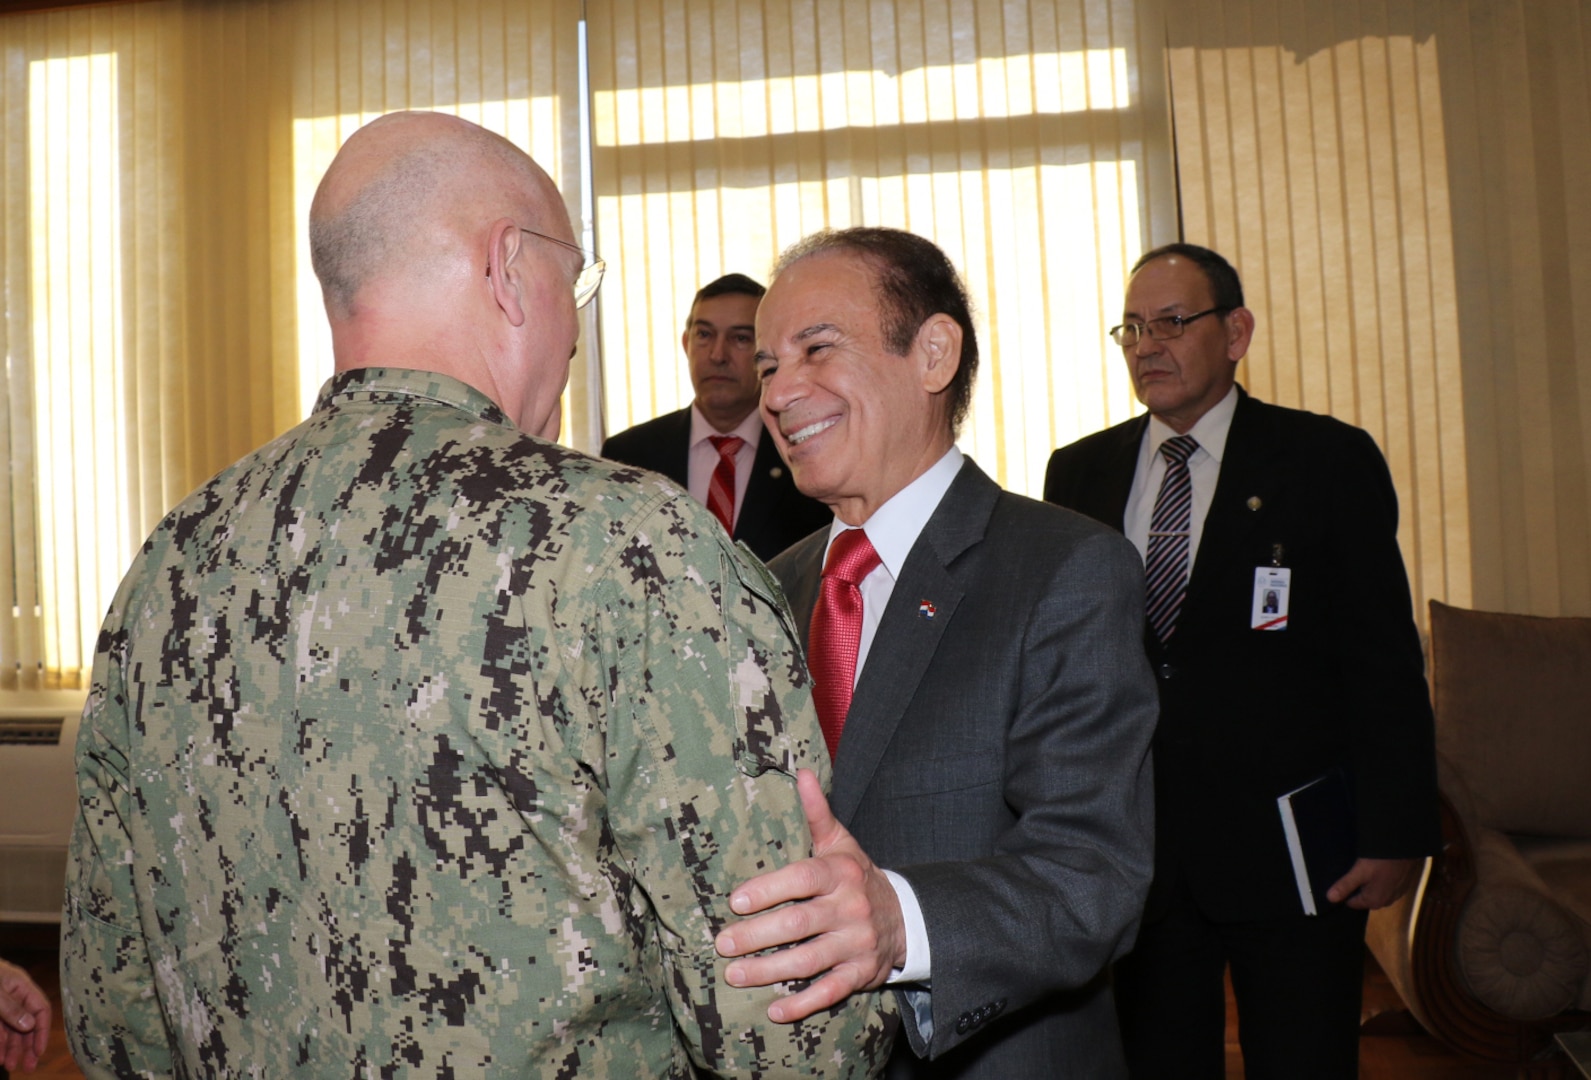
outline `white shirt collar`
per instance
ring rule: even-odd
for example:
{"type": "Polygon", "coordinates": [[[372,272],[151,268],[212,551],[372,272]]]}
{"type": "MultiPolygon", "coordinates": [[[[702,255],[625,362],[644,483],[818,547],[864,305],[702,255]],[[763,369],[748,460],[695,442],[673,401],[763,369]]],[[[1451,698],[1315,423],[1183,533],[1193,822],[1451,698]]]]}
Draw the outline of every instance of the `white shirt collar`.
{"type": "MultiPolygon", "coordinates": [[[[965,461],[964,455],[953,445],[936,463],[889,499],[861,525],[892,579],[898,579],[905,560],[926,524],[937,508],[965,461]]],[[[831,525],[829,543],[848,527],[836,517],[831,525]]]]}
{"type": "Polygon", "coordinates": [[[757,447],[763,428],[758,409],[754,408],[750,412],[735,429],[727,433],[719,432],[705,417],[694,401],[690,407],[691,415],[690,447],[694,448],[712,436],[723,434],[739,436],[753,449],[757,447]]]}
{"type": "MultiPolygon", "coordinates": [[[[1200,448],[1219,464],[1222,458],[1239,395],[1235,383],[1223,398],[1198,419],[1186,434],[1193,436],[1200,448]]],[[[1159,418],[1151,415],[1147,435],[1148,460],[1153,460],[1162,443],[1179,434],[1159,418]]]]}

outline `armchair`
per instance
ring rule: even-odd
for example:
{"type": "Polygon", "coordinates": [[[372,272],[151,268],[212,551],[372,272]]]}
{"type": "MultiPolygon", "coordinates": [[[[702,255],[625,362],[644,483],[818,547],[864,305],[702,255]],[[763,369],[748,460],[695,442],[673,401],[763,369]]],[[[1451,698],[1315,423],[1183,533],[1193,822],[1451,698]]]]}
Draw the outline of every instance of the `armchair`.
{"type": "Polygon", "coordinates": [[[1591,1028],[1591,627],[1591,618],[1549,618],[1470,611],[1431,601],[1430,672],[1443,809],[1444,848],[1433,860],[1420,889],[1371,916],[1366,941],[1410,1011],[1426,1030],[1455,1048],[1484,1059],[1522,1064],[1548,1057],[1554,1032],[1591,1028]]]}

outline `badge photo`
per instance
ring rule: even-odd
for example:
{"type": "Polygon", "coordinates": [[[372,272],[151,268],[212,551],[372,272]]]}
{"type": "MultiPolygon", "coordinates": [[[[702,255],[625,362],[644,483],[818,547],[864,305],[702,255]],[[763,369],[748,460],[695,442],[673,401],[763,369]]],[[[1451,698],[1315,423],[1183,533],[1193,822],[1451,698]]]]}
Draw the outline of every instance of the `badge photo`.
{"type": "Polygon", "coordinates": [[[1258,630],[1277,631],[1287,629],[1291,571],[1290,567],[1262,566],[1256,568],[1252,609],[1251,628],[1258,630]]]}

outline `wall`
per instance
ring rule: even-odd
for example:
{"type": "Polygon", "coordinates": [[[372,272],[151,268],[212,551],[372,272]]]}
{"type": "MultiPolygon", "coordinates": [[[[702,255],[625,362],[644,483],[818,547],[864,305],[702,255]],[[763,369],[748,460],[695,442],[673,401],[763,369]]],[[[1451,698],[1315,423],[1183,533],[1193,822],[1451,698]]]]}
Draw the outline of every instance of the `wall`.
{"type": "Polygon", "coordinates": [[[1591,160],[1586,57],[1591,6],[1577,0],[1309,3],[1293,0],[1195,0],[1166,7],[1167,57],[1185,237],[1224,250],[1243,271],[1262,329],[1240,377],[1261,398],[1339,416],[1369,429],[1388,455],[1404,511],[1400,537],[1422,619],[1426,600],[1545,615],[1591,613],[1591,439],[1591,315],[1574,302],[1591,282],[1591,214],[1573,198],[1591,160]]]}

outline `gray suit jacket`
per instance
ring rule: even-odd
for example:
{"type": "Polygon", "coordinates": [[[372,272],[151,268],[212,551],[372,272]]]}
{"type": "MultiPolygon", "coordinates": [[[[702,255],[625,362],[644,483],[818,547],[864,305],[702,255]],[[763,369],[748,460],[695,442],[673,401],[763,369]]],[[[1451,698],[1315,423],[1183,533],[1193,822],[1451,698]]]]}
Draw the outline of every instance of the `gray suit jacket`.
{"type": "MultiPolygon", "coordinates": [[[[921,902],[932,954],[931,1036],[926,1037],[903,1000],[906,1033],[891,1062],[890,1077],[1097,1078],[1124,1075],[1119,1036],[1103,970],[1133,942],[1152,869],[1152,803],[1149,749],[1157,714],[1156,690],[1142,650],[1142,561],[1123,537],[1077,514],[1004,492],[968,460],[907,557],[860,677],[836,759],[831,805],[876,863],[903,874],[921,902]]],[[[769,564],[784,586],[805,637],[820,578],[826,533],[820,530],[769,564]]]]}

